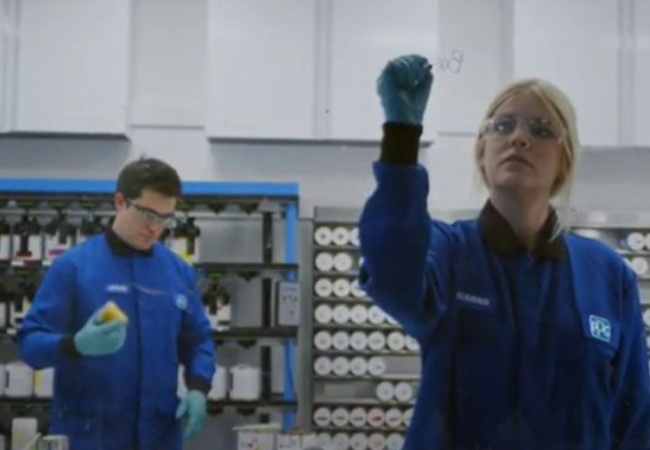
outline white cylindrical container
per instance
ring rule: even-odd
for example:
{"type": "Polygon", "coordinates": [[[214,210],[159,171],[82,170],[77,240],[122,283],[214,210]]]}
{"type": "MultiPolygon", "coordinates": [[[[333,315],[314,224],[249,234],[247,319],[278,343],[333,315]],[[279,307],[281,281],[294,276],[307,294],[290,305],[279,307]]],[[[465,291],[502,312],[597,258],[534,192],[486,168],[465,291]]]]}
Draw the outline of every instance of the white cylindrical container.
{"type": "Polygon", "coordinates": [[[370,427],[375,428],[379,428],[384,426],[385,422],[385,414],[383,409],[375,407],[370,409],[367,414],[367,422],[370,427]]]}
{"type": "Polygon", "coordinates": [[[322,252],[316,255],[315,262],[315,266],[318,271],[323,271],[325,272],[333,270],[335,262],[334,256],[328,252],[322,252]]]}
{"type": "Polygon", "coordinates": [[[386,411],[385,417],[386,425],[391,428],[397,428],[402,426],[403,422],[403,415],[401,410],[397,408],[391,408],[386,411]]]}
{"type": "Polygon", "coordinates": [[[367,413],[365,409],[361,407],[356,407],[351,410],[350,415],[350,423],[352,427],[359,428],[365,427],[367,423],[367,413]]]}
{"type": "Polygon", "coordinates": [[[331,228],[326,226],[319,226],[314,232],[314,239],[315,243],[322,246],[331,245],[333,236],[331,228]]]}
{"type": "Polygon", "coordinates": [[[374,325],[380,325],[384,323],[386,317],[383,311],[378,306],[374,305],[369,308],[368,315],[369,322],[374,325]]]}
{"type": "Polygon", "coordinates": [[[316,438],[317,445],[325,449],[330,449],[333,444],[332,443],[332,439],[333,441],[332,435],[329,433],[319,433],[316,438]]]}
{"type": "Polygon", "coordinates": [[[34,371],[34,395],[39,398],[50,398],[53,396],[54,382],[54,368],[47,368],[40,370],[34,371]]]}
{"type": "Polygon", "coordinates": [[[650,250],[650,233],[646,233],[645,238],[645,248],[649,250],[650,250]]]}
{"type": "Polygon", "coordinates": [[[405,343],[406,349],[412,352],[418,352],[420,348],[418,343],[417,340],[410,336],[406,336],[405,341],[405,343]]]}
{"type": "Polygon", "coordinates": [[[333,286],[333,292],[334,296],[341,298],[345,298],[350,296],[351,291],[350,282],[348,279],[343,278],[339,278],[334,281],[333,286]]]}
{"type": "Polygon", "coordinates": [[[36,439],[38,432],[38,423],[36,418],[27,417],[12,418],[12,425],[11,434],[12,432],[11,447],[14,450],[20,450],[27,449],[31,442],[36,439]]]}
{"type": "Polygon", "coordinates": [[[4,394],[7,397],[19,398],[32,396],[34,392],[33,380],[34,382],[33,370],[28,365],[21,361],[15,361],[5,365],[6,377],[7,382],[4,394]]]}
{"type": "Polygon", "coordinates": [[[369,436],[368,441],[368,450],[386,450],[386,439],[384,435],[380,433],[374,433],[369,436]]]}
{"type": "Polygon", "coordinates": [[[410,426],[413,416],[413,412],[414,412],[413,408],[408,408],[403,414],[403,423],[405,427],[406,427],[410,426]]]}
{"type": "Polygon", "coordinates": [[[624,247],[632,251],[642,251],[645,246],[645,235],[639,232],[633,232],[627,234],[623,243],[622,244],[624,247]]]}
{"type": "Polygon", "coordinates": [[[354,324],[361,325],[366,324],[368,320],[368,308],[363,305],[355,305],[351,311],[351,320],[354,324]]]}
{"type": "Polygon", "coordinates": [[[349,450],[349,435],[346,433],[336,433],[333,438],[333,450],[349,450]]]}
{"type": "Polygon", "coordinates": [[[353,297],[358,298],[363,298],[367,296],[366,292],[361,288],[358,279],[354,279],[350,284],[350,290],[353,297]]]}
{"type": "Polygon", "coordinates": [[[317,358],[314,362],[314,371],[317,376],[329,376],[332,372],[332,360],[328,357],[322,356],[317,358]]]}
{"type": "Polygon", "coordinates": [[[341,356],[334,359],[332,368],[334,375],[339,376],[345,376],[349,375],[350,369],[350,363],[348,358],[341,356]]]}
{"type": "Polygon", "coordinates": [[[350,345],[353,350],[360,351],[365,351],[367,346],[368,339],[366,333],[361,331],[356,331],[352,333],[350,340],[350,345]]]}
{"type": "Polygon", "coordinates": [[[313,415],[313,419],[315,424],[320,427],[326,427],[330,425],[332,417],[330,408],[326,407],[319,407],[314,411],[313,415]]]}
{"type": "Polygon", "coordinates": [[[385,349],[386,343],[386,336],[383,332],[379,331],[374,331],[368,335],[368,347],[373,351],[381,351],[385,349]]]}
{"type": "Polygon", "coordinates": [[[332,239],[333,243],[337,246],[341,246],[348,245],[349,241],[349,230],[345,227],[340,226],[335,228],[332,232],[332,239]]]}
{"type": "Polygon", "coordinates": [[[352,270],[353,262],[352,258],[349,253],[341,252],[335,255],[333,263],[334,269],[339,272],[346,272],[352,270]]]}
{"type": "Polygon", "coordinates": [[[259,368],[241,364],[231,367],[232,381],[232,388],[230,392],[230,398],[234,400],[258,400],[261,394],[261,376],[259,368]]]}
{"type": "Polygon", "coordinates": [[[387,437],[386,442],[386,450],[402,450],[404,443],[404,439],[402,435],[397,433],[392,433],[387,437]]]}
{"type": "Polygon", "coordinates": [[[332,424],[337,427],[344,427],[348,426],[350,413],[346,408],[342,407],[336,407],[332,412],[332,424]]]}
{"type": "Polygon", "coordinates": [[[333,311],[333,321],[337,324],[343,325],[348,323],[350,319],[350,310],[348,306],[344,305],[337,305],[333,311]]]}
{"type": "Polygon", "coordinates": [[[314,345],[317,349],[321,351],[325,351],[331,349],[332,345],[332,337],[330,331],[321,330],[315,334],[314,339],[314,345]]]}
{"type": "Polygon", "coordinates": [[[361,357],[354,357],[350,363],[350,370],[352,375],[360,377],[367,375],[367,362],[365,358],[361,357]]]}
{"type": "Polygon", "coordinates": [[[412,400],[414,394],[413,385],[407,382],[400,382],[395,385],[395,397],[398,401],[403,402],[408,402],[412,400]]]}
{"type": "Polygon", "coordinates": [[[350,450],[367,450],[368,443],[367,436],[363,433],[354,433],[350,439],[350,450]]]}
{"type": "Polygon", "coordinates": [[[402,351],[405,346],[405,339],[403,333],[399,331],[393,331],[388,335],[387,342],[388,346],[390,350],[397,352],[402,351]]]}
{"type": "Polygon", "coordinates": [[[630,265],[632,269],[638,276],[642,277],[647,276],[650,268],[650,266],[647,259],[642,257],[635,257],[630,260],[630,265]]]}
{"type": "Polygon", "coordinates": [[[314,314],[316,322],[323,324],[327,324],[332,322],[333,316],[333,311],[330,305],[325,304],[321,304],[315,309],[314,314]]]}
{"type": "Polygon", "coordinates": [[[387,367],[385,359],[377,356],[378,357],[373,357],[368,360],[368,372],[373,376],[379,376],[383,375],[386,371],[387,367]]]}
{"type": "Polygon", "coordinates": [[[208,394],[208,398],[212,400],[221,400],[226,398],[228,390],[227,373],[226,368],[218,365],[215,368],[215,372],[213,376],[211,388],[208,394]]]}
{"type": "Polygon", "coordinates": [[[376,387],[375,392],[377,399],[383,402],[388,402],[392,401],[395,397],[395,387],[392,382],[385,381],[381,381],[376,387]]]}
{"type": "Polygon", "coordinates": [[[317,296],[322,298],[331,297],[333,293],[333,284],[331,280],[327,278],[319,278],[315,283],[314,287],[314,291],[317,296]]]}
{"type": "Polygon", "coordinates": [[[355,227],[350,230],[349,235],[349,244],[353,246],[358,247],[360,244],[359,234],[359,230],[358,227],[355,227]]]}
{"type": "Polygon", "coordinates": [[[334,349],[341,351],[348,350],[350,345],[350,336],[348,332],[342,331],[337,331],[333,336],[332,342],[334,349]]]}

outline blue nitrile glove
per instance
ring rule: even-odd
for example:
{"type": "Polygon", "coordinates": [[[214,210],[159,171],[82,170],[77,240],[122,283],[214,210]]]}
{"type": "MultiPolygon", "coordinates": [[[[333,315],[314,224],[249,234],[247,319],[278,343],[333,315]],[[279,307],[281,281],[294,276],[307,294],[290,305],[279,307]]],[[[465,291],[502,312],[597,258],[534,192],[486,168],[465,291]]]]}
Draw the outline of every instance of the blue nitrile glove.
{"type": "Polygon", "coordinates": [[[186,439],[198,433],[202,428],[206,413],[207,401],[205,394],[196,390],[190,390],[182,399],[176,410],[176,418],[180,420],[185,416],[187,416],[187,421],[182,438],[186,439]]]}
{"type": "Polygon", "coordinates": [[[73,339],[75,347],[79,353],[85,356],[98,356],[109,355],[114,353],[121,349],[125,342],[127,327],[126,323],[119,321],[115,321],[100,323],[99,318],[103,308],[101,308],[94,313],[81,330],[76,333],[73,339]]]}
{"type": "Polygon", "coordinates": [[[377,89],[384,112],[386,122],[392,122],[416,125],[421,125],[433,82],[433,75],[431,71],[431,65],[425,57],[418,55],[407,55],[389,61],[383,70],[377,82],[377,89]]]}

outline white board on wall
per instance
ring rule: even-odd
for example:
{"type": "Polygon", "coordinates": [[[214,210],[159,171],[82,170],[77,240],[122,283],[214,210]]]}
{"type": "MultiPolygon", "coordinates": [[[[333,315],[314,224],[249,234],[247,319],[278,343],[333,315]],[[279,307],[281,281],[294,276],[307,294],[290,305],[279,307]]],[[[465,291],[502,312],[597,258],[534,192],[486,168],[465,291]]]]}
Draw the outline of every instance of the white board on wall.
{"type": "MultiPolygon", "coordinates": [[[[332,2],[331,56],[331,68],[330,101],[331,105],[330,126],[331,137],[335,139],[380,139],[383,116],[376,90],[376,81],[381,71],[390,59],[406,54],[418,53],[430,57],[437,55],[438,0],[410,0],[403,2],[392,0],[339,0],[332,2]]],[[[425,135],[430,136],[431,127],[425,129],[425,135]]]]}
{"type": "Polygon", "coordinates": [[[436,78],[431,101],[436,117],[434,125],[440,134],[461,135],[473,135],[479,128],[481,119],[488,104],[499,88],[506,82],[509,75],[510,39],[511,28],[509,23],[510,11],[505,10],[511,5],[507,0],[441,0],[440,5],[439,36],[439,53],[434,70],[436,78]]]}
{"type": "Polygon", "coordinates": [[[315,91],[314,87],[315,55],[314,35],[316,27],[316,4],[314,0],[210,0],[208,9],[207,132],[210,138],[313,139],[315,91]]]}
{"type": "Polygon", "coordinates": [[[16,70],[17,80],[12,131],[67,133],[93,133],[126,134],[127,128],[130,84],[131,50],[131,0],[96,1],[90,2],[82,0],[59,0],[52,2],[33,0],[22,0],[20,4],[19,23],[20,38],[16,70]]]}
{"type": "Polygon", "coordinates": [[[583,143],[587,145],[616,145],[619,141],[619,123],[620,103],[619,99],[620,77],[619,61],[621,42],[619,27],[619,2],[610,0],[515,0],[514,5],[514,72],[516,77],[540,77],[556,84],[568,94],[577,109],[579,127],[583,143]]]}

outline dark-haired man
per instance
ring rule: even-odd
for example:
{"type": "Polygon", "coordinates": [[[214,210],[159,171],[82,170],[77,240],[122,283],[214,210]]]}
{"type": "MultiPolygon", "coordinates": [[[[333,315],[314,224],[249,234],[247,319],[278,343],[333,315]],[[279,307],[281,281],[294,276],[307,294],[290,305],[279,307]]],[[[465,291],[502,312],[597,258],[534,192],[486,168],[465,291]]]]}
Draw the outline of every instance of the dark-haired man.
{"type": "Polygon", "coordinates": [[[215,368],[215,353],[211,329],[197,292],[195,275],[191,267],[157,241],[162,233],[173,224],[175,207],[181,194],[181,181],[175,169],[158,159],[143,158],[126,165],[119,175],[114,196],[115,218],[107,232],[89,239],[58,258],[47,272],[18,334],[21,357],[35,369],[55,368],[55,384],[50,433],[68,435],[71,450],[181,450],[183,436],[188,437],[200,431],[206,410],[206,397],[215,368]],[[178,364],[184,365],[188,392],[180,401],[177,396],[178,364]],[[105,320],[105,305],[110,301],[127,316],[127,320],[105,320]],[[183,434],[180,423],[185,418],[187,423],[183,434]]]}

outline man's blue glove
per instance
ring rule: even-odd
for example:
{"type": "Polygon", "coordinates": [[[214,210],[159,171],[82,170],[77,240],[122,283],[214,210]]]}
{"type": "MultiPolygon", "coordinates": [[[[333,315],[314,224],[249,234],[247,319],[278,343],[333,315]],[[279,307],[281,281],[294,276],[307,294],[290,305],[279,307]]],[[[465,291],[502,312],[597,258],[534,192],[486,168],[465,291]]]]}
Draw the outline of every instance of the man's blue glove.
{"type": "Polygon", "coordinates": [[[113,354],[122,348],[126,340],[127,324],[121,321],[113,321],[101,323],[99,318],[104,309],[102,307],[94,313],[81,330],[76,333],[73,338],[75,347],[79,353],[85,356],[100,356],[113,354]]]}
{"type": "Polygon", "coordinates": [[[389,61],[383,70],[377,82],[377,89],[385,115],[386,122],[392,122],[416,125],[421,125],[422,123],[433,81],[432,66],[425,57],[418,55],[407,55],[389,61]]]}
{"type": "Polygon", "coordinates": [[[176,418],[180,420],[185,416],[187,416],[187,421],[182,438],[186,439],[198,433],[202,428],[206,413],[207,403],[206,397],[202,392],[195,390],[190,390],[181,401],[176,410],[176,418]]]}

